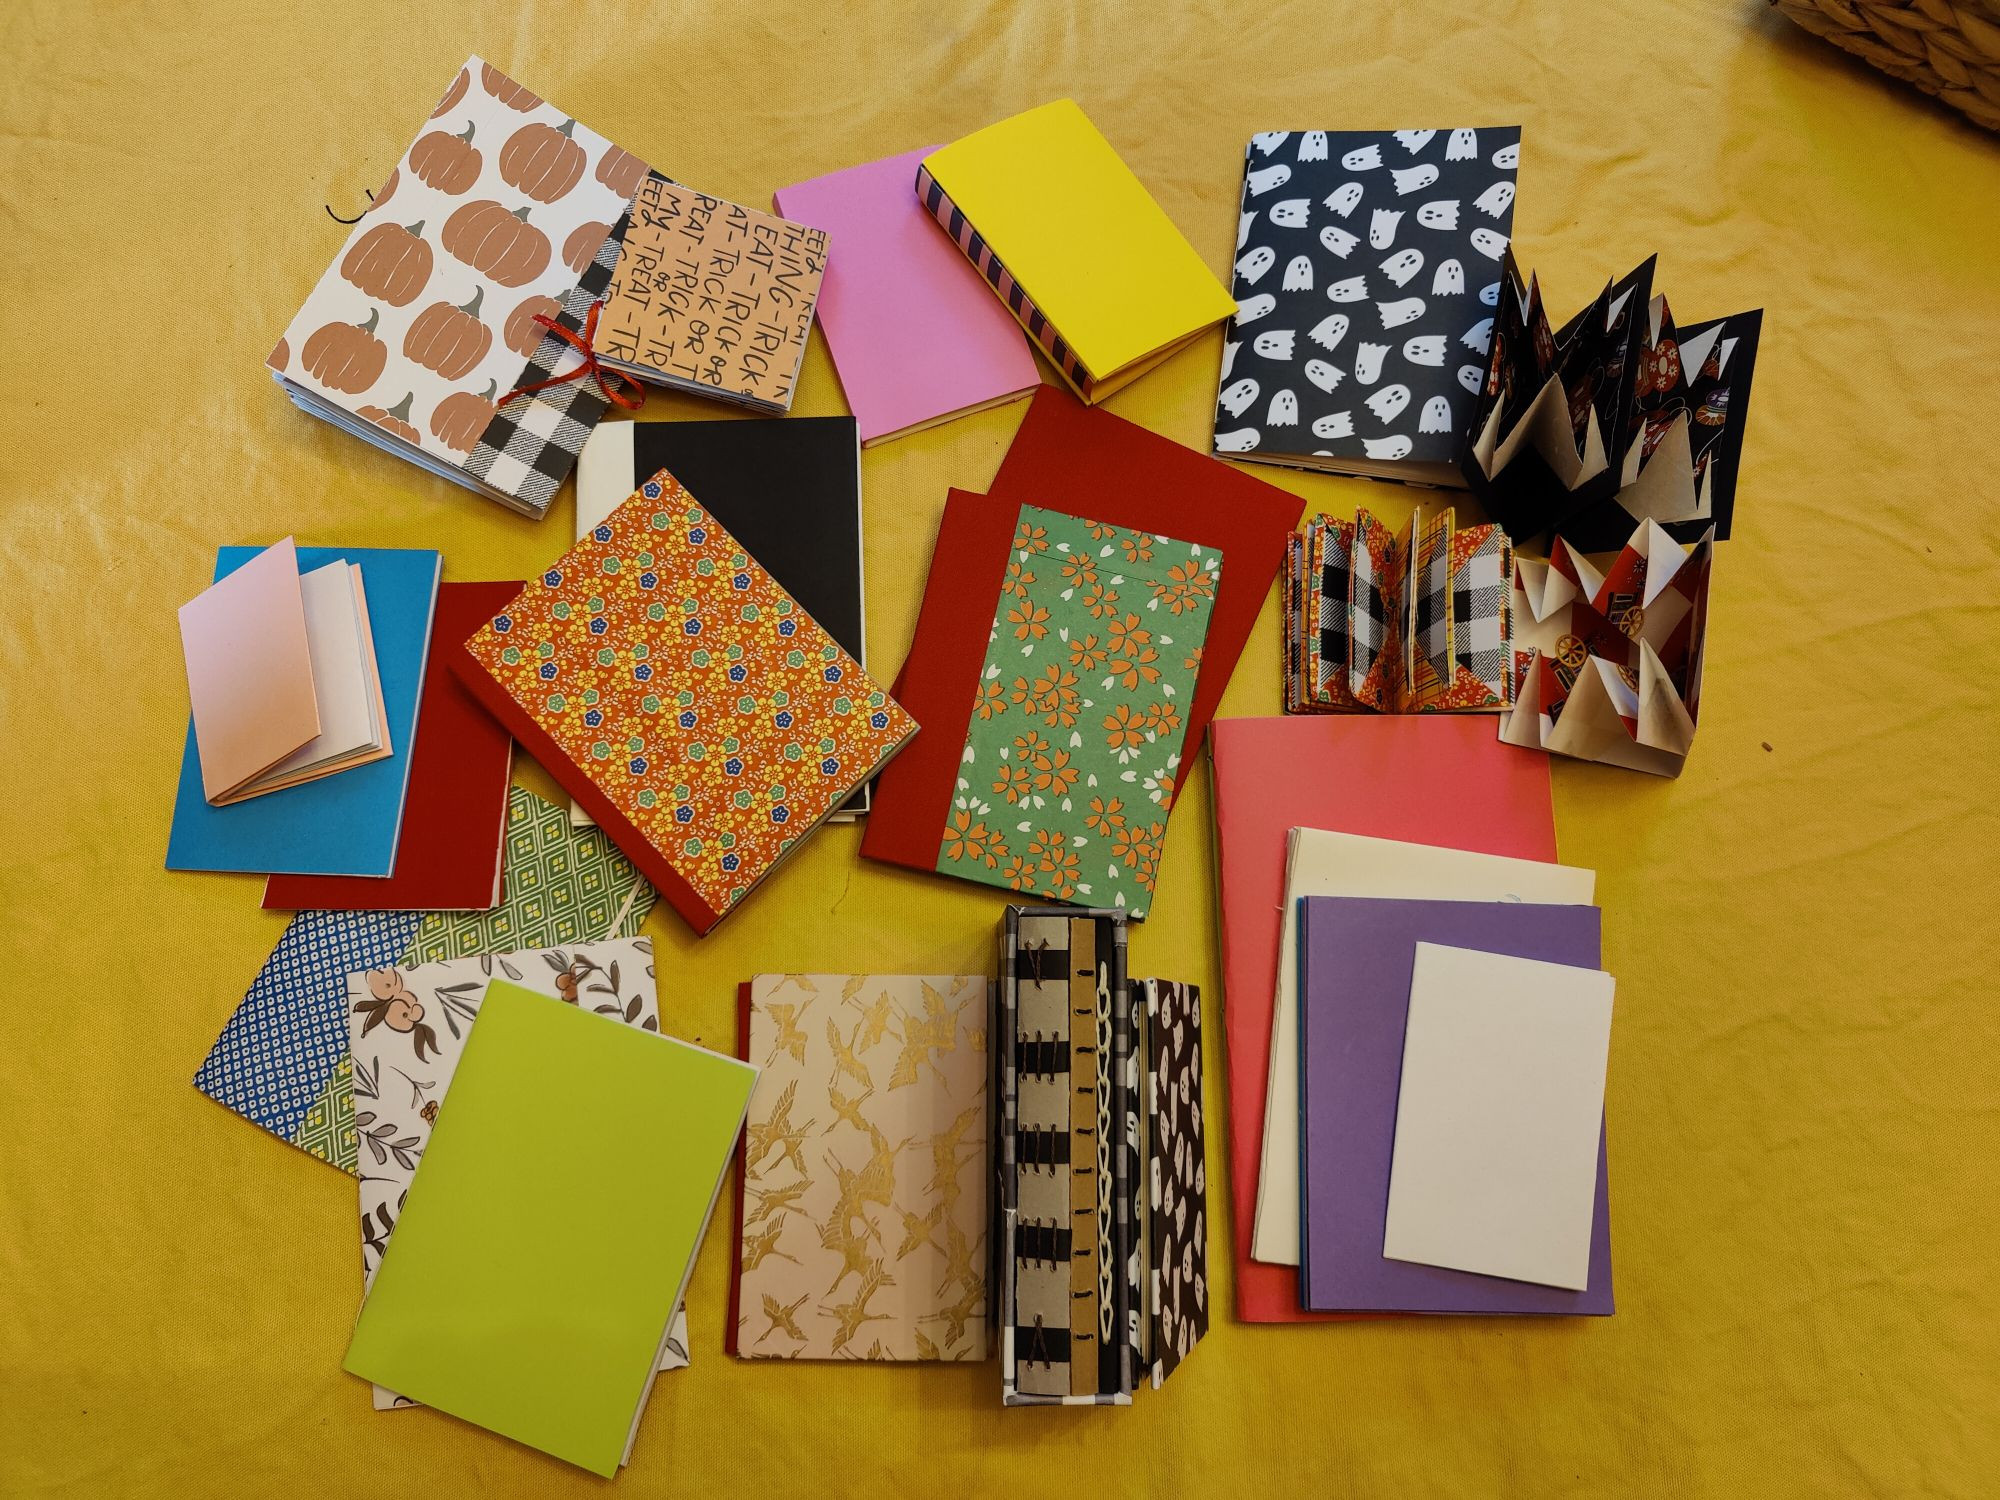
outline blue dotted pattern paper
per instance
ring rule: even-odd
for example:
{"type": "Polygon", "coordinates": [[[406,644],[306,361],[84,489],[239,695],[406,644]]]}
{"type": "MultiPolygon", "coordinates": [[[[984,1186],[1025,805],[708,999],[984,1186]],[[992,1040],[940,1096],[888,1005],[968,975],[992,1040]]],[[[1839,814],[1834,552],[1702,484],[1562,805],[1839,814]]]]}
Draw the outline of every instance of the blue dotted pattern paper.
{"type": "Polygon", "coordinates": [[[300,913],[289,925],[193,1079],[200,1092],[289,1141],[349,1048],[345,1014],[347,974],[396,964],[414,938],[422,916],[414,912],[307,912],[300,913]]]}

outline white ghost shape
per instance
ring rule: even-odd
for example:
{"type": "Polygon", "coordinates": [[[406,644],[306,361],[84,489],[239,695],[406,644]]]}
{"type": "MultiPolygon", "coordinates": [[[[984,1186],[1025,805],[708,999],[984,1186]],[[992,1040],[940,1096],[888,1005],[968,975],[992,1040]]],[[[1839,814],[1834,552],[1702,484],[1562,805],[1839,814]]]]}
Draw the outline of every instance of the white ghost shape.
{"type": "Polygon", "coordinates": [[[1429,367],[1443,367],[1447,342],[1446,337],[1440,334],[1414,337],[1406,341],[1403,347],[1403,356],[1412,364],[1429,367]]]}
{"type": "Polygon", "coordinates": [[[1253,349],[1258,355],[1268,359],[1287,360],[1293,358],[1295,333],[1292,329],[1275,329],[1263,332],[1253,341],[1253,349]]]}
{"type": "Polygon", "coordinates": [[[1355,276],[1334,283],[1327,288],[1327,296],[1336,303],[1349,303],[1364,300],[1367,295],[1366,276],[1355,276]]]}
{"type": "Polygon", "coordinates": [[[1314,436],[1324,439],[1334,439],[1353,436],[1353,428],[1350,411],[1342,411],[1317,418],[1311,425],[1311,430],[1314,436]]]}
{"type": "Polygon", "coordinates": [[[1252,144],[1262,155],[1269,156],[1286,140],[1291,132],[1263,132],[1253,135],[1252,144]]]}
{"type": "Polygon", "coordinates": [[[1377,422],[1390,422],[1402,414],[1402,409],[1410,403],[1410,388],[1397,383],[1396,386],[1384,386],[1368,399],[1368,410],[1375,413],[1377,422]]]}
{"type": "Polygon", "coordinates": [[[1226,341],[1220,376],[1222,380],[1227,381],[1232,370],[1235,359],[1240,348],[1240,341],[1226,341]]]}
{"type": "Polygon", "coordinates": [[[1469,242],[1473,248],[1490,258],[1497,261],[1507,248],[1508,241],[1507,237],[1483,226],[1473,228],[1469,237],[1469,242]]]}
{"type": "Polygon", "coordinates": [[[1382,161],[1379,145],[1372,144],[1346,152],[1341,159],[1341,165],[1346,169],[1352,171],[1361,171],[1370,170],[1381,165],[1382,161]]]}
{"type": "Polygon", "coordinates": [[[1282,289],[1288,291],[1312,290],[1313,286],[1313,267],[1310,258],[1305,255],[1298,255],[1286,267],[1282,283],[1282,289]]]}
{"type": "Polygon", "coordinates": [[[1438,167],[1432,163],[1421,163],[1416,166],[1392,171],[1392,178],[1399,196],[1422,190],[1436,182],[1440,175],[1438,167]]]}
{"type": "Polygon", "coordinates": [[[1385,438],[1362,440],[1365,456],[1375,459],[1396,460],[1406,457],[1413,447],[1412,439],[1405,435],[1396,435],[1385,438]]]}
{"type": "Polygon", "coordinates": [[[1285,388],[1274,395],[1269,406],[1266,425],[1276,427],[1296,426],[1298,421],[1298,406],[1295,392],[1285,388]]]}
{"type": "Polygon", "coordinates": [[[1217,403],[1233,417],[1241,417],[1257,398],[1260,388],[1258,382],[1246,376],[1222,391],[1217,403]]]}
{"type": "Polygon", "coordinates": [[[1234,322],[1239,327],[1254,321],[1270,313],[1276,307],[1276,299],[1272,294],[1262,293],[1241,301],[1234,322]]]}
{"type": "Polygon", "coordinates": [[[1246,452],[1254,450],[1261,440],[1261,431],[1253,426],[1228,432],[1216,432],[1213,443],[1216,452],[1246,452]]]}
{"type": "Polygon", "coordinates": [[[1328,151],[1328,139],[1325,131],[1310,131],[1303,134],[1297,158],[1300,161],[1323,161],[1327,159],[1328,151]]]}
{"type": "Polygon", "coordinates": [[[1400,210],[1377,209],[1372,211],[1368,238],[1371,246],[1379,250],[1388,248],[1392,245],[1402,214],[1400,210]]]}
{"type": "Polygon", "coordinates": [[[1457,228],[1459,202],[1455,199],[1427,201],[1416,210],[1417,221],[1422,226],[1434,230],[1447,231],[1457,228]]]}
{"type": "Polygon", "coordinates": [[[1421,434],[1450,432],[1452,426],[1450,404],[1443,395],[1431,397],[1425,404],[1420,415],[1418,429],[1421,434]]]}
{"type": "Polygon", "coordinates": [[[1489,307],[1497,307],[1500,289],[1499,283],[1495,282],[1482,287],[1478,297],[1481,303],[1489,307]]]}
{"type": "Polygon", "coordinates": [[[1304,372],[1309,382],[1322,391],[1331,393],[1343,377],[1343,372],[1325,361],[1313,359],[1307,361],[1304,367],[1304,372]]]}
{"type": "Polygon", "coordinates": [[[1377,303],[1377,307],[1384,329],[1393,328],[1412,321],[1422,316],[1425,304],[1421,298],[1413,296],[1395,301],[1377,303]]]}
{"type": "Polygon", "coordinates": [[[1330,223],[1322,228],[1319,235],[1319,241],[1326,250],[1339,257],[1345,258],[1359,241],[1357,236],[1330,223]]]}
{"type": "Polygon", "coordinates": [[[1311,201],[1306,198],[1295,198],[1281,201],[1272,205],[1269,211],[1269,217],[1273,225],[1284,228],[1302,228],[1307,226],[1311,201]]]}
{"type": "Polygon", "coordinates": [[[1464,280],[1462,266],[1457,259],[1447,259],[1439,264],[1434,274],[1432,286],[1432,295],[1458,295],[1464,292],[1464,280]]]}
{"type": "Polygon", "coordinates": [[[1436,134],[1436,130],[1400,130],[1393,133],[1395,140],[1413,155],[1420,151],[1436,134]]]}
{"type": "Polygon", "coordinates": [[[1476,158],[1478,150],[1476,132],[1468,128],[1460,128],[1451,131],[1447,144],[1445,156],[1448,161],[1468,160],[1476,158]]]}
{"type": "Polygon", "coordinates": [[[1330,351],[1338,345],[1351,325],[1347,315],[1335,313],[1324,319],[1310,331],[1308,336],[1313,342],[1330,351]]]}
{"type": "Polygon", "coordinates": [[[1490,352],[1491,336],[1494,320],[1489,317],[1478,322],[1460,336],[1460,342],[1466,347],[1484,354],[1490,352]]]}
{"type": "Polygon", "coordinates": [[[1256,211],[1252,210],[1239,214],[1239,229],[1235,247],[1240,251],[1246,243],[1249,231],[1256,218],[1256,211]]]}
{"type": "Polygon", "coordinates": [[[1348,182],[1330,193],[1324,201],[1325,206],[1346,218],[1359,203],[1363,196],[1363,188],[1359,182],[1348,182]]]}
{"type": "Polygon", "coordinates": [[[1356,379],[1363,384],[1372,384],[1379,378],[1384,358],[1389,349],[1388,345],[1362,341],[1357,346],[1354,374],[1356,379]]]}
{"type": "Polygon", "coordinates": [[[1491,159],[1491,163],[1494,167],[1510,171],[1517,167],[1519,156],[1519,144],[1515,143],[1503,147],[1496,151],[1491,159]]]}
{"type": "Polygon", "coordinates": [[[1424,257],[1420,249],[1406,248],[1383,260],[1379,268],[1399,287],[1405,286],[1421,269],[1424,263],[1424,257]]]}
{"type": "Polygon", "coordinates": [[[1259,196],[1282,185],[1291,178],[1291,167],[1285,164],[1280,163],[1249,172],[1246,177],[1246,185],[1252,197],[1259,196]]]}
{"type": "Polygon", "coordinates": [[[1254,285],[1271,270],[1276,260],[1276,251],[1266,245],[1254,248],[1239,258],[1235,265],[1235,270],[1238,277],[1247,284],[1254,285]]]}
{"type": "Polygon", "coordinates": [[[1497,218],[1509,208],[1515,195],[1514,181],[1503,179],[1493,183],[1474,201],[1474,205],[1489,216],[1497,218]]]}
{"type": "Polygon", "coordinates": [[[1480,392],[1484,381],[1484,373],[1480,367],[1468,364],[1458,367],[1457,375],[1460,384],[1470,392],[1476,395],[1480,392]]]}

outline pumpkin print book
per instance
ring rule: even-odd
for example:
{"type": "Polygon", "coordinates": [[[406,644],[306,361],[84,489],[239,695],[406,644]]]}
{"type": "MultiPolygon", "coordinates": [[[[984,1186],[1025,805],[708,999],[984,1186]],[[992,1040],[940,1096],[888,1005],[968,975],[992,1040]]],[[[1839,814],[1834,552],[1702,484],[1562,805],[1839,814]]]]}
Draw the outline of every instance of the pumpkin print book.
{"type": "Polygon", "coordinates": [[[579,370],[583,359],[572,343],[536,320],[547,318],[580,336],[591,304],[602,297],[620,253],[632,198],[648,174],[646,165],[475,57],[460,70],[266,361],[288,395],[303,410],[532,517],[542,516],[608,402],[596,380],[572,378],[529,393],[523,389],[579,370]]]}
{"type": "Polygon", "coordinates": [[[508,607],[470,639],[452,664],[469,688],[623,850],[699,934],[709,930],[915,734],[917,724],[664,468],[522,591],[508,607]]]}

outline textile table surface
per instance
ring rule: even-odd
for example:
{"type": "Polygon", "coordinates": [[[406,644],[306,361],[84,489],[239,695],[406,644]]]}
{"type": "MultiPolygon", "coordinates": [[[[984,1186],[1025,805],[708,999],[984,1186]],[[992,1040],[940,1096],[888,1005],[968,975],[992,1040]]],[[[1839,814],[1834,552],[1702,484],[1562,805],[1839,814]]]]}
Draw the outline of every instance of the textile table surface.
{"type": "MultiPolygon", "coordinates": [[[[24,0],[0,16],[10,86],[0,92],[0,286],[16,352],[0,369],[0,632],[8,657],[0,704],[0,992],[0,1494],[598,1493],[600,1481],[431,1412],[375,1413],[365,1384],[339,1371],[361,1287],[353,1181],[214,1106],[188,1080],[283,926],[252,878],[162,872],[187,697],[174,618],[227,542],[442,548],[448,580],[527,576],[568,541],[571,490],[539,526],[300,415],[271,385],[262,360],[342,239],[324,211],[359,212],[459,64],[474,51],[679,180],[761,207],[777,186],[955,136],[1053,97],[1076,96],[1220,276],[1229,274],[1244,142],[1259,129],[1524,126],[1516,242],[1563,310],[1656,250],[1677,317],[1768,309],[1733,538],[1718,555],[1699,738],[1678,782],[1563,761],[1553,768],[1563,858],[1596,868],[1617,995],[1608,1095],[1618,1315],[1605,1321],[1434,1320],[1255,1329],[1230,1321],[1220,1001],[1207,776],[1191,776],[1132,970],[1199,982],[1206,1000],[1213,1333],[1163,1390],[1126,1411],[1001,1410],[994,1366],[867,1370],[737,1364],[720,1352],[730,1250],[726,1195],[689,1292],[694,1368],[658,1381],[623,1494],[1209,1494],[1265,1473],[1333,1494],[1975,1494],[2000,1472],[2000,1074],[1993,988],[1996,724],[2000,509],[1991,453],[2000,318],[2000,143],[1747,1],[1355,6],[1317,0],[607,7],[383,3],[288,7],[24,0]]],[[[825,829],[705,942],[657,906],[660,1007],[673,1033],[730,1048],[738,982],[759,971],[983,972],[995,961],[1001,893],[857,861],[858,827],[825,829]]],[[[1015,404],[871,450],[864,460],[870,663],[887,679],[905,652],[946,487],[984,487],[1021,417],[1015,404]]],[[[1191,445],[1207,445],[1222,339],[1213,333],[1109,402],[1111,410],[1191,445]]],[[[1274,590],[1221,712],[1279,711],[1279,620],[1274,590]]],[[[1405,489],[1261,469],[1317,509],[1407,514],[1405,489]]],[[[845,410],[822,337],[813,336],[796,411],[845,410]]],[[[646,418],[714,415],[712,406],[653,393],[646,418]]]]}

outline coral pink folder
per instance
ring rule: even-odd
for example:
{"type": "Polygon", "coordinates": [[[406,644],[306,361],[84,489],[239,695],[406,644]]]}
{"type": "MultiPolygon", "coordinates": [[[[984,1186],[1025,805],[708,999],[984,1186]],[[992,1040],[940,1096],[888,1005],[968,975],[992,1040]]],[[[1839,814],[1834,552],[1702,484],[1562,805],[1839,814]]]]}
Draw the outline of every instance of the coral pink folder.
{"type": "Polygon", "coordinates": [[[281,761],[319,734],[320,728],[295,542],[289,537],[269,547],[178,610],[204,794],[211,804],[281,761]]]}
{"type": "Polygon", "coordinates": [[[1210,727],[1227,1048],[1231,1224],[1237,1317],[1245,1322],[1297,1322],[1345,1316],[1301,1311],[1296,1268],[1253,1260],[1251,1246],[1261,1159],[1288,829],[1306,827],[1545,861],[1557,859],[1547,757],[1499,742],[1486,717],[1428,716],[1292,717],[1217,720],[1210,727]]]}
{"type": "Polygon", "coordinates": [[[841,383],[865,446],[1023,395],[1040,384],[1036,361],[1021,329],[949,238],[939,232],[916,197],[914,182],[926,148],[819,177],[778,191],[773,198],[779,214],[827,232],[829,249],[818,312],[841,383]]]}

